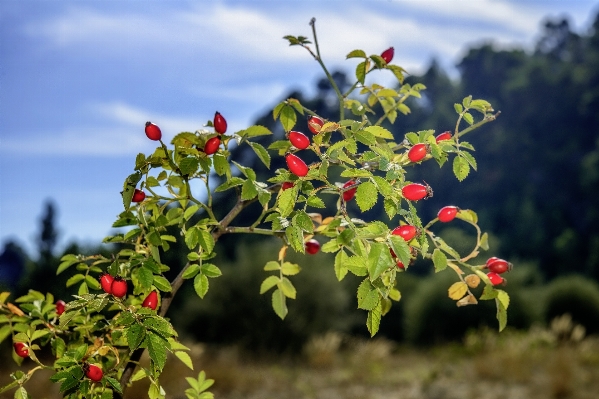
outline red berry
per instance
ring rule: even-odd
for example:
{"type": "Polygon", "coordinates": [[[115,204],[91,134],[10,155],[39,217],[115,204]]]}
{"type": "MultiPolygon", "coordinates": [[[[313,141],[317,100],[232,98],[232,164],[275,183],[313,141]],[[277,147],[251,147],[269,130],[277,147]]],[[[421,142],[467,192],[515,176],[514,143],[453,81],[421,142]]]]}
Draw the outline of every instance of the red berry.
{"type": "Polygon", "coordinates": [[[311,239],[307,241],[306,240],[305,247],[306,252],[313,255],[319,252],[321,246],[319,242],[315,239],[311,239]]]}
{"type": "Polygon", "coordinates": [[[294,146],[299,149],[305,149],[310,145],[310,141],[308,137],[303,134],[303,133],[295,131],[291,131],[289,134],[289,140],[293,145],[294,146]]]}
{"type": "Polygon", "coordinates": [[[283,191],[293,187],[294,185],[294,183],[292,182],[283,182],[281,187],[283,191]]]}
{"type": "Polygon", "coordinates": [[[426,185],[427,186],[417,183],[412,183],[407,185],[402,188],[402,193],[403,197],[409,200],[413,201],[417,201],[422,199],[426,199],[432,197],[433,192],[430,186],[426,185]]]}
{"type": "Polygon", "coordinates": [[[112,284],[114,280],[114,277],[107,273],[104,273],[100,275],[99,280],[103,291],[110,294],[112,293],[112,284]]]}
{"type": "Polygon", "coordinates": [[[95,382],[99,382],[102,378],[103,376],[103,372],[101,368],[95,365],[91,364],[86,364],[84,367],[84,371],[86,376],[91,380],[95,382]]]}
{"type": "Polygon", "coordinates": [[[396,264],[398,268],[403,269],[405,270],[405,266],[404,265],[401,261],[401,260],[398,259],[396,264]]]}
{"type": "Polygon", "coordinates": [[[440,141],[449,140],[451,139],[452,135],[450,131],[447,131],[440,134],[436,137],[436,143],[439,143],[440,141]]]}
{"type": "Polygon", "coordinates": [[[393,235],[398,235],[400,236],[407,242],[414,238],[417,233],[417,228],[411,225],[403,225],[394,229],[392,232],[393,235]]]}
{"type": "Polygon", "coordinates": [[[314,134],[318,134],[319,133],[321,128],[324,124],[324,122],[321,118],[314,116],[312,116],[308,121],[308,127],[310,131],[314,134]]]}
{"type": "Polygon", "coordinates": [[[149,308],[149,309],[156,310],[158,303],[158,296],[156,291],[154,290],[149,293],[142,303],[142,307],[149,308]]]}
{"type": "Polygon", "coordinates": [[[415,145],[409,150],[408,155],[409,158],[411,162],[418,162],[425,158],[428,152],[428,147],[426,144],[420,143],[415,145]]]}
{"type": "Polygon", "coordinates": [[[135,189],[132,199],[132,202],[138,203],[143,201],[144,200],[146,195],[145,192],[142,191],[138,189],[135,189]]]}
{"type": "Polygon", "coordinates": [[[488,273],[487,274],[487,278],[488,277],[492,285],[496,286],[497,285],[502,284],[505,280],[498,274],[494,272],[490,272],[488,273]]]}
{"type": "Polygon", "coordinates": [[[513,265],[505,260],[494,257],[493,257],[489,259],[488,259],[485,267],[489,269],[490,272],[495,272],[493,273],[501,274],[509,271],[512,269],[513,265]]]}
{"type": "Polygon", "coordinates": [[[309,170],[308,166],[305,163],[302,159],[297,156],[293,154],[286,154],[286,162],[290,171],[297,176],[300,177],[306,176],[309,170]]]}
{"type": "Polygon", "coordinates": [[[17,342],[13,344],[13,345],[15,352],[19,357],[25,358],[29,356],[28,348],[26,344],[21,342],[17,342]]]}
{"type": "Polygon", "coordinates": [[[55,304],[55,307],[57,315],[59,316],[63,314],[65,310],[66,303],[62,300],[58,300],[55,304]]]}
{"type": "Polygon", "coordinates": [[[446,206],[442,208],[438,212],[437,216],[440,222],[441,222],[445,223],[450,222],[454,219],[456,215],[459,210],[459,208],[455,206],[446,206]]]}
{"type": "Polygon", "coordinates": [[[227,123],[224,117],[218,112],[216,112],[214,118],[213,123],[215,131],[220,134],[224,134],[226,132],[227,128],[227,123]]]}
{"type": "Polygon", "coordinates": [[[221,143],[220,137],[216,136],[209,139],[206,143],[204,147],[204,151],[208,156],[217,152],[221,143]]]}
{"type": "MultiPolygon", "coordinates": [[[[343,200],[347,202],[353,199],[357,190],[357,187],[354,187],[343,192],[343,200]]],[[[348,180],[343,186],[343,188],[346,188],[356,184],[357,183],[353,180],[348,180]]]]}
{"type": "Polygon", "coordinates": [[[122,277],[117,276],[112,283],[111,288],[111,293],[116,297],[120,298],[124,297],[127,293],[127,282],[121,278],[122,277]]]}
{"type": "Polygon", "coordinates": [[[391,62],[394,56],[394,49],[395,48],[391,47],[381,53],[381,56],[383,59],[387,64],[391,62]]]}
{"type": "Polygon", "coordinates": [[[160,128],[156,125],[151,122],[147,121],[145,125],[145,132],[148,138],[154,141],[156,141],[160,140],[162,136],[160,128]]]}

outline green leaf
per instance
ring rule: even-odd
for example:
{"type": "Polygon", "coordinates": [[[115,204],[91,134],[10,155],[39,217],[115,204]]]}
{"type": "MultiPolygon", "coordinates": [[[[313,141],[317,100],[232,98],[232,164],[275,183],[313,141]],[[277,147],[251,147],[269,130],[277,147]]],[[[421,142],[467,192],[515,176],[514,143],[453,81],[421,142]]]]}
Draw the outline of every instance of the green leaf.
{"type": "Polygon", "coordinates": [[[241,199],[245,201],[250,200],[254,198],[258,195],[258,192],[255,186],[253,181],[248,179],[243,184],[241,194],[241,199]]]}
{"type": "Polygon", "coordinates": [[[166,362],[167,356],[167,341],[162,337],[158,334],[148,332],[146,336],[145,343],[147,347],[150,358],[154,364],[157,369],[162,370],[166,362]]]}
{"type": "Polygon", "coordinates": [[[307,205],[312,207],[319,208],[325,208],[326,206],[323,200],[316,196],[317,195],[313,195],[307,198],[307,205]]]}
{"type": "Polygon", "coordinates": [[[293,186],[292,188],[282,191],[278,199],[278,207],[281,217],[286,217],[290,215],[294,208],[298,190],[297,186],[293,186]]]}
{"type": "Polygon", "coordinates": [[[212,253],[213,249],[214,249],[215,243],[214,239],[212,235],[209,231],[200,228],[199,233],[198,240],[200,245],[208,254],[212,253]]]}
{"type": "MultiPolygon", "coordinates": [[[[43,330],[38,330],[34,331],[31,337],[31,341],[33,341],[49,334],[50,334],[50,330],[45,329],[43,330]]],[[[508,300],[509,302],[509,299],[508,300]]]]}
{"type": "Polygon", "coordinates": [[[261,144],[254,142],[248,142],[248,143],[252,148],[258,157],[264,164],[267,168],[270,168],[270,164],[271,158],[267,151],[261,144]]]}
{"type": "MultiPolygon", "coordinates": [[[[492,285],[488,284],[484,286],[483,292],[479,298],[481,300],[487,300],[494,299],[498,297],[498,293],[496,289],[494,289],[492,285]]],[[[487,281],[489,279],[483,274],[484,278],[486,278],[487,281]]]]}
{"type": "Polygon", "coordinates": [[[69,287],[83,280],[86,277],[82,274],[76,274],[68,279],[66,283],[66,287],[69,287]]]}
{"type": "Polygon", "coordinates": [[[445,255],[442,251],[437,248],[435,248],[434,252],[433,250],[432,258],[435,269],[435,272],[439,272],[443,270],[447,267],[447,259],[445,255]]]}
{"type": "Polygon", "coordinates": [[[464,158],[457,156],[454,158],[453,165],[453,171],[456,177],[459,181],[463,181],[468,175],[470,170],[470,168],[468,163],[464,158]]]}
{"type": "Polygon", "coordinates": [[[145,334],[145,329],[141,325],[136,323],[125,329],[126,333],[127,340],[130,350],[135,350],[140,345],[144,338],[145,334]]]}
{"type": "Polygon", "coordinates": [[[192,360],[188,353],[183,351],[175,351],[174,353],[176,357],[180,359],[186,366],[192,370],[194,369],[192,360]]]}
{"type": "Polygon", "coordinates": [[[379,301],[375,308],[368,312],[367,320],[366,324],[372,338],[378,332],[382,315],[382,303],[383,302],[379,301]]]}
{"type": "Polygon", "coordinates": [[[463,115],[463,119],[470,125],[472,125],[474,122],[473,116],[468,112],[465,112],[463,115]]]}
{"type": "Polygon", "coordinates": [[[269,135],[272,135],[272,132],[267,128],[263,126],[259,125],[255,125],[243,130],[237,132],[238,136],[250,138],[253,137],[269,135]]]}
{"type": "Polygon", "coordinates": [[[87,275],[86,277],[85,275],[85,281],[88,287],[92,289],[97,290],[101,289],[101,286],[98,280],[92,276],[91,275],[87,275]]]}
{"type": "Polygon", "coordinates": [[[387,246],[384,243],[376,242],[371,244],[370,250],[368,254],[368,270],[371,282],[375,280],[386,270],[390,267],[393,263],[390,252],[387,246]]]}
{"type": "Polygon", "coordinates": [[[297,116],[294,108],[286,104],[281,110],[279,114],[280,121],[285,131],[288,132],[292,130],[295,125],[297,121],[297,116]]]}
{"type": "Polygon", "coordinates": [[[7,325],[2,326],[0,329],[0,343],[4,341],[7,337],[11,335],[12,330],[11,326],[7,324],[7,325]]]}
{"type": "Polygon", "coordinates": [[[314,226],[312,220],[308,214],[305,211],[301,210],[296,212],[292,219],[292,223],[294,224],[300,228],[304,231],[308,233],[313,233],[313,230],[314,226]]]}
{"type": "Polygon", "coordinates": [[[209,288],[209,283],[208,279],[205,275],[201,274],[196,275],[196,276],[194,280],[194,288],[197,294],[200,298],[204,298],[209,288]]]}
{"type": "Polygon", "coordinates": [[[231,172],[229,163],[226,157],[219,153],[217,153],[213,155],[213,163],[215,172],[220,176],[226,175],[228,178],[231,174],[231,172]]]}
{"type": "Polygon", "coordinates": [[[378,292],[376,289],[368,279],[364,279],[358,288],[357,292],[357,296],[358,308],[366,310],[373,310],[380,301],[380,297],[378,292]]]}
{"type": "Polygon", "coordinates": [[[241,178],[237,177],[232,177],[226,181],[215,189],[215,192],[220,192],[225,191],[233,187],[235,187],[243,184],[245,180],[241,178]]]}
{"type": "Polygon", "coordinates": [[[394,139],[394,137],[392,133],[388,130],[380,126],[370,126],[363,129],[367,132],[375,136],[376,137],[378,137],[386,139],[394,139]]]}
{"type": "Polygon", "coordinates": [[[276,289],[272,295],[272,307],[275,312],[281,319],[285,318],[288,312],[285,295],[283,293],[280,289],[276,289]]]}
{"type": "Polygon", "coordinates": [[[296,290],[295,288],[289,279],[285,277],[283,277],[280,281],[278,285],[278,287],[285,296],[289,298],[294,299],[296,298],[296,290]]]}
{"type": "Polygon", "coordinates": [[[390,235],[388,238],[389,245],[395,254],[404,265],[409,265],[411,258],[411,253],[410,248],[406,241],[403,238],[396,235],[390,235]]]}
{"type": "Polygon", "coordinates": [[[474,157],[470,153],[465,151],[461,151],[460,154],[470,165],[476,172],[477,169],[477,163],[474,157]]]}
{"type": "Polygon", "coordinates": [[[198,245],[199,241],[200,229],[196,226],[191,226],[185,233],[185,242],[189,249],[193,249],[198,245]]]}
{"type": "Polygon", "coordinates": [[[151,270],[147,267],[142,266],[142,267],[138,269],[138,273],[137,273],[139,281],[144,288],[150,288],[154,280],[154,276],[152,270],[151,270]]]}
{"type": "Polygon", "coordinates": [[[276,276],[272,275],[266,278],[261,284],[260,289],[260,294],[263,294],[279,283],[280,279],[276,276]]]}
{"type": "Polygon", "coordinates": [[[56,273],[57,275],[61,273],[67,269],[69,267],[78,262],[78,260],[76,257],[68,258],[66,256],[61,259],[63,260],[59,266],[56,273]]]}
{"type": "Polygon", "coordinates": [[[489,250],[488,238],[488,234],[486,232],[482,234],[480,241],[480,247],[484,250],[489,250]]]}
{"type": "Polygon", "coordinates": [[[203,274],[210,278],[215,278],[221,276],[222,274],[221,270],[215,265],[210,263],[206,263],[201,266],[201,270],[202,274],[203,274]]]}
{"type": "Polygon", "coordinates": [[[159,290],[163,292],[171,292],[172,288],[169,281],[164,277],[159,275],[154,275],[153,281],[153,285],[159,290]]]}
{"type": "Polygon", "coordinates": [[[340,250],[335,257],[334,267],[336,278],[337,276],[338,281],[341,281],[345,277],[348,272],[348,268],[346,263],[348,258],[346,253],[342,250],[340,250]]]}
{"type": "Polygon", "coordinates": [[[345,264],[350,272],[357,276],[366,276],[368,273],[367,264],[367,260],[359,256],[351,256],[346,260],[345,264]]]}
{"type": "Polygon", "coordinates": [[[353,58],[367,58],[366,53],[362,50],[354,50],[347,54],[346,59],[353,58]]]}
{"type": "Polygon", "coordinates": [[[105,377],[105,379],[114,390],[122,394],[122,388],[119,382],[119,381],[114,378],[110,377],[105,377]]]}
{"type": "Polygon", "coordinates": [[[281,273],[284,275],[295,275],[299,273],[301,269],[299,265],[294,263],[288,262],[284,262],[282,265],[281,269],[281,273]]]}
{"type": "Polygon", "coordinates": [[[182,175],[190,175],[194,174],[197,170],[199,166],[199,163],[197,158],[193,157],[184,157],[179,163],[179,168],[181,172],[182,175]]]}
{"type": "Polygon", "coordinates": [[[380,192],[382,196],[387,197],[391,197],[394,193],[394,192],[393,188],[389,182],[383,178],[379,176],[374,176],[373,179],[379,192],[380,192]]]}
{"type": "Polygon", "coordinates": [[[275,261],[268,261],[264,267],[264,270],[267,271],[273,271],[280,270],[281,267],[279,263],[275,261]]]}
{"type": "Polygon", "coordinates": [[[454,108],[457,114],[461,114],[463,111],[463,106],[461,104],[457,103],[455,103],[454,106],[454,108]]]}
{"type": "Polygon", "coordinates": [[[305,253],[305,245],[303,239],[303,234],[302,229],[298,226],[290,225],[292,226],[287,227],[285,231],[288,242],[289,242],[294,250],[301,253],[305,253]]]}
{"type": "Polygon", "coordinates": [[[123,203],[125,210],[129,210],[134,191],[136,187],[138,182],[141,180],[142,176],[141,172],[137,172],[132,174],[127,177],[124,183],[123,190],[121,194],[122,196],[123,203]]]}
{"type": "Polygon", "coordinates": [[[375,185],[371,181],[367,181],[357,186],[356,197],[356,201],[361,211],[364,212],[372,208],[376,204],[378,195],[377,189],[375,185]]]}
{"type": "Polygon", "coordinates": [[[365,80],[365,77],[369,67],[370,61],[366,60],[357,65],[355,73],[357,79],[360,83],[364,84],[365,80]]]}
{"type": "Polygon", "coordinates": [[[508,309],[510,303],[510,299],[508,293],[502,290],[498,289],[497,290],[497,298],[501,303],[506,310],[508,309]]]}
{"type": "Polygon", "coordinates": [[[497,298],[495,301],[496,303],[497,311],[496,316],[499,323],[499,330],[500,332],[506,327],[507,323],[507,310],[506,308],[501,301],[497,298]]]}
{"type": "Polygon", "coordinates": [[[166,339],[177,335],[177,333],[169,322],[163,318],[157,316],[153,317],[148,317],[143,321],[143,325],[149,330],[151,330],[161,335],[166,339]]]}

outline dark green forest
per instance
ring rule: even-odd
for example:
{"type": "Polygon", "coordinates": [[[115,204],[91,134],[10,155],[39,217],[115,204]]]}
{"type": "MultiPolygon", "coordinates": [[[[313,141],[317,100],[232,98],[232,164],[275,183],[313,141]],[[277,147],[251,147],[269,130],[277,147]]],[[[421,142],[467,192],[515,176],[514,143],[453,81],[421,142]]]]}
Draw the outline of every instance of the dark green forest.
{"type": "MultiPolygon", "coordinates": [[[[422,98],[410,102],[411,113],[388,127],[400,141],[404,134],[433,128],[437,134],[454,128],[456,117],[453,105],[469,95],[488,100],[500,114],[499,118],[466,137],[475,147],[478,166],[462,183],[454,178],[450,167],[428,162],[408,171],[411,181],[425,181],[434,188],[435,196],[417,205],[424,220],[431,220],[445,204],[477,211],[480,226],[491,235],[491,250],[486,255],[509,259],[516,268],[507,278],[512,302],[509,313],[509,325],[525,329],[536,321],[548,322],[549,318],[567,310],[591,332],[599,332],[599,202],[599,14],[589,30],[580,34],[572,31],[567,19],[546,20],[533,51],[496,49],[491,42],[470,48],[457,66],[460,79],[452,79],[434,59],[422,76],[410,76],[406,81],[427,86],[422,98]],[[541,291],[546,304],[539,308],[533,302],[541,291]],[[560,295],[567,299],[555,302],[560,295]]],[[[206,299],[199,300],[190,286],[179,295],[171,317],[189,336],[203,341],[238,342],[250,348],[283,350],[303,343],[310,335],[335,330],[362,335],[364,314],[355,309],[355,282],[349,278],[337,284],[330,257],[321,253],[307,260],[295,257],[305,270],[297,277],[299,298],[292,304],[286,321],[277,320],[266,299],[257,294],[265,262],[277,254],[276,242],[259,237],[232,235],[221,237],[217,249],[225,274],[214,282],[206,299]]],[[[418,262],[399,284],[404,298],[381,325],[381,334],[393,339],[420,342],[441,339],[435,331],[445,329],[444,339],[460,338],[466,329],[482,324],[494,325],[494,314],[487,304],[457,309],[452,301],[445,302],[448,277],[433,275],[428,262],[418,262]]],[[[48,202],[40,228],[37,259],[29,259],[15,243],[6,243],[0,259],[3,269],[0,284],[11,287],[17,295],[24,293],[24,287],[45,291],[49,289],[65,297],[72,292],[63,287],[69,275],[54,276],[57,263],[55,206],[48,202]],[[8,261],[26,263],[25,273],[16,277],[6,272],[8,261]]],[[[293,97],[323,117],[335,120],[338,110],[329,99],[335,95],[324,76],[317,84],[318,94],[313,98],[295,90],[279,100],[293,97]]],[[[265,181],[276,168],[285,167],[283,157],[274,157],[269,172],[248,147],[234,150],[231,158],[262,173],[257,179],[265,181]]],[[[282,128],[268,111],[254,122],[275,132],[261,144],[285,138],[282,128]]],[[[165,257],[175,275],[185,261],[176,255],[177,242],[165,257]]],[[[455,227],[446,227],[445,235],[459,248],[459,242],[470,237],[455,227]]],[[[360,217],[392,223],[379,205],[360,217]]],[[[342,90],[354,81],[344,70],[333,73],[342,90]]],[[[245,226],[244,216],[257,210],[249,206],[235,224],[245,226]]],[[[75,242],[65,252],[96,251],[100,249],[81,249],[75,242]]],[[[219,197],[224,213],[234,197],[219,197]]],[[[307,131],[306,121],[295,129],[307,131]]],[[[350,205],[350,213],[360,212],[350,205]]]]}

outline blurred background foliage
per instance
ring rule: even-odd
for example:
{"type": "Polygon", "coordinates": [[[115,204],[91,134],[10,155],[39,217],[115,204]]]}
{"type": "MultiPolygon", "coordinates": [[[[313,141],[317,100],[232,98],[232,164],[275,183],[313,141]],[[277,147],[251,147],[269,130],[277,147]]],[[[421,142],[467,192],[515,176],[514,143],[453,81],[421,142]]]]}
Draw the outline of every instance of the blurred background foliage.
{"type": "MultiPolygon", "coordinates": [[[[589,32],[580,35],[572,32],[566,19],[546,21],[534,51],[496,49],[490,42],[469,49],[458,65],[459,79],[451,79],[434,59],[422,76],[410,76],[407,81],[426,85],[423,98],[410,102],[411,114],[389,127],[399,140],[407,132],[434,128],[437,133],[454,129],[456,116],[452,105],[468,95],[489,100],[501,114],[498,120],[465,137],[475,146],[479,170],[460,183],[454,178],[449,166],[440,169],[434,161],[415,166],[408,175],[412,181],[425,181],[435,189],[434,198],[416,204],[422,218],[428,222],[443,205],[451,204],[478,212],[480,226],[491,234],[491,250],[479,259],[496,256],[510,260],[516,267],[507,277],[510,300],[508,326],[525,329],[537,323],[547,325],[557,316],[568,313],[591,334],[599,332],[599,55],[599,14],[589,32]]],[[[341,283],[336,282],[331,255],[291,255],[291,260],[300,264],[303,272],[292,278],[298,292],[298,299],[289,303],[289,316],[282,322],[269,307],[270,295],[259,295],[260,282],[268,275],[262,269],[267,260],[276,259],[279,243],[276,239],[245,235],[227,235],[218,242],[216,263],[223,269],[223,277],[211,280],[210,292],[203,301],[196,296],[190,283],[183,287],[169,315],[183,336],[205,342],[235,344],[253,351],[298,352],[310,338],[330,331],[366,336],[365,313],[356,308],[355,290],[359,281],[349,276],[341,283]]],[[[398,280],[402,298],[383,319],[379,335],[397,341],[424,345],[463,338],[468,331],[483,326],[496,327],[493,303],[481,301],[478,306],[459,308],[447,296],[447,288],[455,279],[451,272],[434,275],[431,262],[418,261],[398,280]]],[[[37,242],[38,256],[32,259],[14,242],[5,243],[0,255],[0,288],[21,296],[27,289],[50,290],[57,296],[67,299],[75,290],[64,286],[70,274],[54,275],[61,254],[55,250],[58,236],[57,205],[49,201],[43,210],[37,242]]],[[[309,98],[299,91],[291,92],[281,100],[294,97],[323,117],[334,120],[338,113],[330,84],[324,78],[317,82],[317,96],[309,98]]],[[[468,248],[469,233],[458,220],[440,230],[441,235],[457,249],[468,248]]],[[[270,174],[247,146],[233,150],[232,159],[254,168],[264,181],[270,174]]],[[[276,136],[264,138],[264,145],[285,135],[269,111],[255,122],[271,129],[276,136]]],[[[163,259],[171,268],[171,279],[186,261],[178,253],[176,243],[163,259]]],[[[63,253],[110,253],[114,248],[86,248],[72,242],[63,253]]],[[[235,225],[250,225],[257,210],[250,207],[239,216],[235,225]]],[[[380,219],[394,225],[398,220],[389,221],[379,205],[361,217],[380,219]]],[[[223,205],[215,212],[224,214],[236,198],[224,194],[215,202],[223,205]]],[[[332,74],[341,87],[353,80],[342,70],[332,74]]],[[[283,157],[273,156],[271,170],[284,166],[283,157]]],[[[351,203],[349,213],[357,215],[359,210],[351,203]]],[[[295,129],[307,131],[305,120],[295,129]]]]}

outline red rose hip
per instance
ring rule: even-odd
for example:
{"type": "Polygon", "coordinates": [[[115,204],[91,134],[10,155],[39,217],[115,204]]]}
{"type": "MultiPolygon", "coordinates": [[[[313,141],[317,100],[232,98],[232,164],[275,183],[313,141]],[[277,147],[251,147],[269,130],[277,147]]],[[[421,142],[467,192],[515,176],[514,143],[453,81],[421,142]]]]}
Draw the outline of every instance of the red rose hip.
{"type": "Polygon", "coordinates": [[[430,186],[417,183],[412,183],[407,185],[402,188],[402,193],[403,197],[411,201],[416,201],[432,197],[433,192],[430,186]]]}
{"type": "Polygon", "coordinates": [[[156,291],[154,290],[149,293],[142,303],[142,307],[149,308],[149,309],[156,310],[158,303],[158,296],[156,291]]]}
{"type": "Polygon", "coordinates": [[[501,274],[509,271],[512,269],[513,265],[505,260],[494,257],[488,259],[486,263],[485,267],[489,269],[490,272],[495,272],[493,273],[501,274]]]}
{"type": "Polygon", "coordinates": [[[505,280],[498,274],[494,272],[491,272],[487,273],[487,277],[488,277],[492,285],[495,286],[502,284],[505,280]]]}
{"type": "Polygon", "coordinates": [[[309,138],[302,133],[300,132],[295,131],[291,131],[289,134],[289,140],[293,146],[294,146],[299,149],[305,149],[309,147],[310,143],[310,142],[309,138]]]}
{"type": "Polygon", "coordinates": [[[442,208],[438,212],[437,216],[440,222],[441,222],[445,223],[450,222],[454,219],[457,214],[459,210],[459,208],[455,206],[446,206],[442,208]]]}
{"type": "Polygon", "coordinates": [[[207,155],[211,155],[217,152],[221,143],[220,137],[216,136],[218,137],[213,137],[209,139],[206,143],[204,147],[204,151],[207,155]]]}
{"type": "Polygon", "coordinates": [[[315,239],[311,239],[305,242],[305,249],[308,254],[315,254],[319,252],[321,246],[319,242],[315,239]]]}
{"type": "Polygon", "coordinates": [[[103,372],[101,368],[99,366],[92,364],[87,364],[84,366],[84,370],[86,377],[95,382],[97,382],[101,381],[103,376],[103,372]]]}
{"type": "Polygon", "coordinates": [[[25,358],[29,356],[29,352],[28,348],[26,344],[21,342],[17,342],[13,344],[13,345],[15,353],[20,357],[25,358]]]}
{"type": "Polygon", "coordinates": [[[417,233],[417,228],[411,225],[403,225],[394,229],[392,232],[393,235],[397,235],[401,237],[407,242],[414,238],[417,233]]]}
{"type": "Polygon", "coordinates": [[[438,135],[435,140],[436,140],[436,143],[439,143],[440,141],[449,140],[451,139],[452,135],[450,131],[446,131],[438,135]]]}
{"type": "Polygon", "coordinates": [[[66,303],[62,300],[58,300],[55,304],[55,307],[57,315],[59,316],[63,314],[65,310],[66,303]]]}
{"type": "Polygon", "coordinates": [[[381,57],[387,64],[391,62],[394,56],[394,47],[390,47],[381,53],[381,57]]]}
{"type": "Polygon", "coordinates": [[[286,162],[290,171],[297,176],[300,177],[306,176],[309,170],[308,166],[305,163],[302,159],[297,156],[293,154],[286,154],[286,162]]]}
{"type": "Polygon", "coordinates": [[[227,128],[227,123],[225,118],[217,111],[214,116],[213,125],[216,132],[220,134],[224,134],[226,132],[227,128]]]}
{"type": "Polygon", "coordinates": [[[144,200],[146,195],[145,192],[142,191],[136,188],[132,197],[132,202],[138,203],[143,201],[144,200]]]}
{"type": "MultiPolygon", "coordinates": [[[[357,190],[357,187],[353,187],[353,188],[343,191],[343,200],[347,202],[353,199],[357,190]]],[[[356,180],[348,180],[343,186],[344,189],[351,186],[356,184],[356,180]]]]}
{"type": "Polygon", "coordinates": [[[420,143],[415,145],[409,150],[408,154],[408,158],[409,158],[411,162],[418,162],[424,159],[428,153],[428,149],[427,145],[423,143],[420,143]]]}
{"type": "Polygon", "coordinates": [[[113,279],[114,280],[111,285],[111,293],[116,297],[121,298],[127,295],[127,282],[120,277],[118,276],[113,279]]]}
{"type": "Polygon", "coordinates": [[[319,133],[321,128],[324,124],[324,122],[321,118],[314,116],[313,116],[309,118],[308,123],[308,127],[310,131],[314,134],[318,134],[319,133]]]}
{"type": "Polygon", "coordinates": [[[114,277],[107,273],[104,273],[100,275],[99,280],[102,290],[107,293],[112,294],[112,284],[114,280],[114,277]]]}
{"type": "Polygon", "coordinates": [[[151,140],[156,141],[160,140],[162,136],[160,128],[156,125],[149,121],[145,123],[145,133],[147,137],[151,140]]]}

